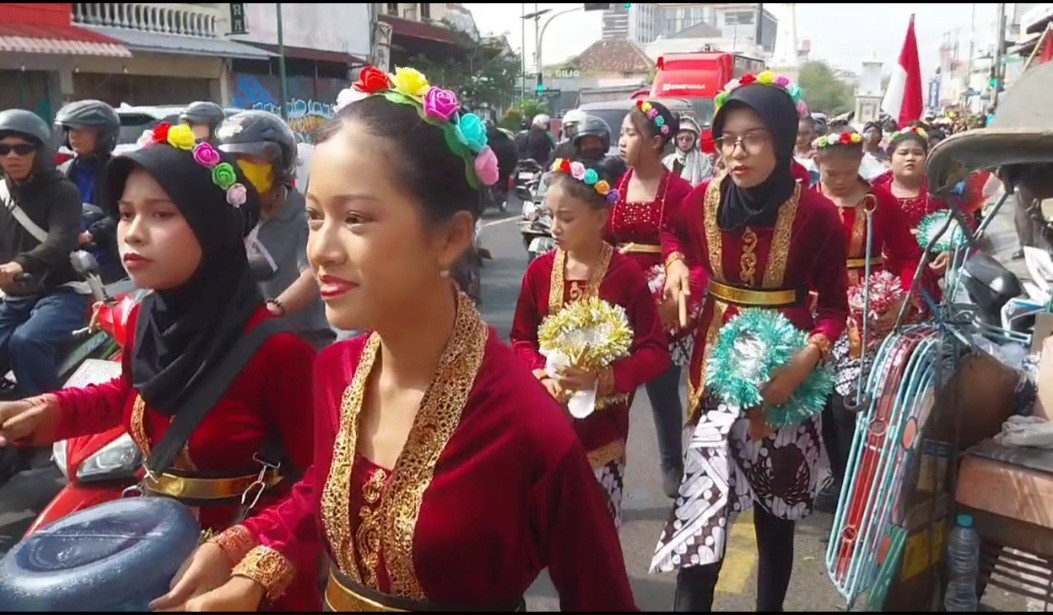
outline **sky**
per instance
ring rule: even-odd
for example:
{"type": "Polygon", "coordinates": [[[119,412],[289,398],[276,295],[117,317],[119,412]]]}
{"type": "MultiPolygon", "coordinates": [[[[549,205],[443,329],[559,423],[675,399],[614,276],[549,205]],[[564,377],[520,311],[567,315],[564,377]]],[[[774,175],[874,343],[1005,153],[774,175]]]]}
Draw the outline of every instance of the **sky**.
{"type": "MultiPolygon", "coordinates": [[[[897,61],[911,13],[915,13],[915,25],[923,74],[930,77],[939,63],[938,49],[946,31],[959,29],[965,32],[961,40],[967,41],[975,5],[976,45],[982,48],[992,43],[995,20],[995,3],[910,4],[860,4],[836,3],[832,4],[796,4],[798,40],[811,39],[812,59],[823,60],[837,67],[859,72],[863,61],[877,58],[885,62],[886,71],[897,61]]],[[[601,37],[601,13],[577,11],[554,18],[545,31],[542,47],[543,60],[546,65],[573,57],[601,37]]],[[[507,34],[512,48],[521,49],[521,9],[524,5],[527,13],[548,8],[554,12],[574,5],[547,3],[505,4],[467,3],[482,34],[507,34]]],[[[534,49],[534,22],[530,19],[526,29],[528,70],[532,66],[534,49]]],[[[783,5],[766,3],[766,8],[779,17],[783,5]]],[[[542,26],[551,13],[541,18],[542,26]]]]}

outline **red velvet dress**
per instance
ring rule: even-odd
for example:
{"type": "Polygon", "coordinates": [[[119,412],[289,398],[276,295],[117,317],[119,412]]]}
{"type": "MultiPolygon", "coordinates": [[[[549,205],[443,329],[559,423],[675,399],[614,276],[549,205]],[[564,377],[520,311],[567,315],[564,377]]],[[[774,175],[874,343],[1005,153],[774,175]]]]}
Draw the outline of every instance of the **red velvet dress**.
{"type": "Polygon", "coordinates": [[[548,568],[565,610],[635,611],[618,537],[583,451],[559,406],[481,319],[469,300],[461,297],[453,333],[395,468],[381,468],[357,454],[358,418],[380,343],[376,334],[336,344],[320,354],[314,378],[316,403],[314,463],[290,498],[225,533],[219,540],[240,563],[234,573],[256,580],[266,588],[270,599],[280,596],[293,577],[317,579],[315,566],[296,568],[315,544],[324,543],[341,574],[379,593],[417,601],[456,605],[502,605],[516,602],[544,568],[548,568]]]}
{"type": "Polygon", "coordinates": [[[905,215],[906,221],[912,231],[916,231],[925,216],[938,211],[942,211],[949,208],[948,204],[941,199],[930,197],[926,184],[924,181],[917,196],[900,198],[894,195],[891,188],[894,178],[890,173],[876,181],[875,185],[886,189],[897,201],[902,211],[905,215]]]}
{"type": "Polygon", "coordinates": [[[811,341],[828,352],[845,327],[848,314],[845,239],[836,207],[818,192],[797,182],[791,198],[780,206],[774,228],[748,227],[728,233],[718,227],[722,181],[732,181],[726,174],[692,190],[663,233],[663,248],[667,258],[680,254],[701,259],[710,281],[710,289],[697,334],[691,369],[691,408],[695,421],[691,440],[685,452],[684,478],[670,518],[656,548],[650,569],[660,571],[719,562],[723,557],[730,515],[757,503],[778,518],[797,520],[809,514],[818,486],[818,466],[822,453],[818,412],[800,424],[779,428],[757,440],[751,434],[743,410],[720,402],[715,396],[705,394],[704,376],[707,357],[721,327],[745,305],[779,310],[798,328],[810,333],[811,341]],[[814,289],[818,296],[814,309],[808,303],[808,290],[814,289]]]}
{"type": "MultiPolygon", "coordinates": [[[[672,172],[665,170],[659,184],[655,199],[650,202],[637,202],[629,203],[626,199],[630,179],[634,173],[631,168],[623,177],[618,187],[620,198],[611,211],[604,239],[634,261],[645,272],[650,290],[657,304],[661,302],[664,288],[665,273],[661,250],[661,233],[670,215],[692,189],[690,183],[672,172]]],[[[668,331],[670,353],[674,363],[683,367],[690,361],[693,325],[701,313],[705,276],[700,263],[690,263],[692,288],[696,290],[689,311],[690,324],[687,328],[668,331]]]]}
{"type": "Polygon", "coordinates": [[[547,360],[539,353],[537,337],[538,328],[545,317],[556,312],[566,304],[587,296],[594,296],[625,308],[634,336],[629,356],[616,361],[610,366],[613,390],[600,392],[594,413],[583,419],[572,419],[574,428],[588,453],[590,463],[607,492],[612,513],[617,521],[620,517],[622,476],[629,425],[629,409],[636,389],[663,373],[670,365],[666,338],[643,273],[631,258],[605,245],[604,256],[596,267],[591,280],[569,280],[565,278],[565,254],[560,248],[533,261],[525,273],[510,335],[512,347],[521,360],[536,373],[543,372],[547,360]]]}
{"type": "MultiPolygon", "coordinates": [[[[314,448],[309,418],[313,403],[311,376],[315,355],[313,348],[292,334],[279,334],[268,340],[233,382],[225,396],[200,424],[177,459],[175,468],[191,475],[220,476],[255,474],[261,466],[252,459],[268,436],[278,433],[288,459],[302,470],[310,465],[314,448]]],[[[131,353],[125,353],[122,375],[109,383],[55,392],[63,416],[53,439],[58,440],[105,431],[122,424],[146,456],[169,428],[172,418],[151,409],[136,392],[131,381],[131,353]]],[[[199,508],[198,515],[202,528],[219,532],[229,527],[238,511],[238,506],[222,505],[199,508]]],[[[304,583],[295,594],[300,600],[284,601],[274,606],[280,609],[313,609],[318,599],[316,584],[304,583]]],[[[291,485],[281,484],[261,500],[261,506],[288,492],[291,485]]],[[[266,309],[260,308],[249,321],[248,330],[272,316],[266,309]]],[[[135,332],[136,311],[129,319],[128,332],[135,332]]],[[[127,347],[135,347],[133,338],[127,347]]]]}
{"type": "MultiPolygon", "coordinates": [[[[871,275],[884,269],[899,277],[904,291],[909,291],[922,256],[921,250],[895,197],[883,187],[868,185],[870,190],[855,207],[839,207],[844,235],[847,242],[847,270],[850,289],[860,285],[864,279],[866,261],[870,259],[871,275]],[[869,255],[867,251],[867,232],[866,209],[873,210],[871,223],[873,234],[869,255]]],[[[837,368],[837,391],[843,395],[849,395],[857,385],[862,351],[862,314],[853,310],[844,333],[835,344],[833,353],[837,368]]],[[[927,267],[922,273],[921,284],[938,302],[940,290],[935,277],[927,267]]],[[[868,346],[874,351],[880,343],[880,339],[871,338],[868,346]]],[[[925,304],[919,295],[914,294],[914,304],[919,307],[925,304]]]]}

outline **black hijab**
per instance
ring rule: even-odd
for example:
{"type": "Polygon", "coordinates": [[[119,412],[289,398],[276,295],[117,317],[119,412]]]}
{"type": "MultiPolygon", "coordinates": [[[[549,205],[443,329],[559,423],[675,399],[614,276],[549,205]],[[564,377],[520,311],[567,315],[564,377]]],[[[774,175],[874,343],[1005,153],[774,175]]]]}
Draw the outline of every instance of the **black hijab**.
{"type": "Polygon", "coordinates": [[[799,115],[794,101],[786,91],[778,87],[758,84],[751,84],[737,88],[731,93],[714,118],[712,126],[714,137],[718,138],[722,136],[727,113],[738,108],[750,108],[761,117],[772,137],[776,163],[772,172],[761,184],[749,189],[739,188],[728,175],[723,182],[721,203],[718,213],[718,224],[722,230],[730,232],[740,230],[746,226],[774,227],[779,207],[791,196],[795,187],[795,179],[792,172],[793,156],[798,129],[799,115]]]}
{"type": "Polygon", "coordinates": [[[134,387],[150,407],[169,416],[176,414],[188,393],[214,369],[244,332],[250,318],[264,303],[249,268],[243,239],[258,221],[260,205],[259,198],[230,155],[220,152],[220,158],[234,167],[238,182],[247,188],[246,202],[237,208],[227,202],[226,192],[213,183],[211,171],[195,161],[191,152],[163,144],[152,144],[111,160],[106,171],[108,206],[116,216],[116,202],[123,194],[125,182],[132,170],[143,169],[161,185],[186,219],[202,248],[202,261],[190,280],[176,288],[152,292],[143,301],[139,312],[131,358],[132,380],[134,387]]]}

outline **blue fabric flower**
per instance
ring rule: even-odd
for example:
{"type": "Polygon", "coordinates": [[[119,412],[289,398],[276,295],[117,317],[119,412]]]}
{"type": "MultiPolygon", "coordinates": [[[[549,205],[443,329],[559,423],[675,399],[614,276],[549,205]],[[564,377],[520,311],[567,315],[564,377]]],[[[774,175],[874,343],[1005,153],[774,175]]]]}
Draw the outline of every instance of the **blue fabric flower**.
{"type": "Polygon", "coordinates": [[[587,169],[584,175],[583,179],[584,183],[590,186],[594,185],[599,179],[598,173],[593,169],[587,169]]]}
{"type": "Polygon", "coordinates": [[[475,114],[468,113],[460,116],[458,123],[455,129],[458,140],[466,146],[476,154],[480,153],[487,145],[486,129],[482,120],[475,114]]]}

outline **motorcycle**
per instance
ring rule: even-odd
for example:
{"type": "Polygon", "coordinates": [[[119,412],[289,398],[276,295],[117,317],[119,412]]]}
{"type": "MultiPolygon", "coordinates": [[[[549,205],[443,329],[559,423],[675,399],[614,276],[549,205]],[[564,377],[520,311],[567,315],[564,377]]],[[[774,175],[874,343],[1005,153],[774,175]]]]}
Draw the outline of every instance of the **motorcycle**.
{"type": "Polygon", "coordinates": [[[529,158],[518,161],[513,176],[514,183],[513,188],[515,194],[523,204],[524,210],[524,218],[528,217],[527,208],[535,204],[537,197],[537,191],[543,171],[539,163],[533,159],[529,158]]]}
{"type": "Polygon", "coordinates": [[[547,211],[538,210],[531,219],[521,222],[520,227],[524,245],[528,255],[528,263],[533,261],[534,259],[555,249],[556,245],[551,229],[551,219],[547,211]]]}

